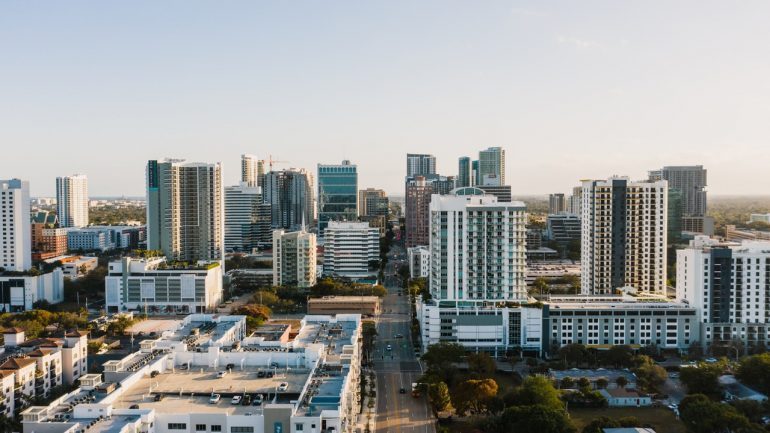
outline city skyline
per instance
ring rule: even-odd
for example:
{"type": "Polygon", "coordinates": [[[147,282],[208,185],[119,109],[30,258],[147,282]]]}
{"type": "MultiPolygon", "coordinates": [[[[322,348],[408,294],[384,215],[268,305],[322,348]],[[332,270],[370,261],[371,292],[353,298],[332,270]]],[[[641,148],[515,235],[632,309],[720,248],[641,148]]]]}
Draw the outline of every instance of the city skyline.
{"type": "Polygon", "coordinates": [[[770,10],[768,3],[685,6],[666,4],[665,14],[645,5],[586,5],[491,2],[483,6],[433,3],[352,4],[343,2],[323,5],[243,4],[215,7],[199,3],[182,9],[149,1],[117,6],[71,2],[40,7],[26,3],[4,4],[0,16],[0,49],[6,61],[0,73],[1,115],[5,122],[0,138],[7,148],[0,167],[6,178],[29,179],[32,196],[53,196],[56,176],[73,171],[89,175],[92,196],[143,196],[144,161],[169,157],[223,164],[224,185],[237,185],[241,153],[290,161],[275,168],[313,168],[347,159],[359,166],[360,186],[381,188],[394,195],[403,195],[404,153],[431,153],[437,157],[437,173],[457,175],[457,158],[488,147],[503,146],[509,154],[506,177],[515,195],[566,192],[580,179],[625,175],[638,180],[652,167],[701,164],[709,168],[709,194],[762,194],[770,176],[764,169],[764,152],[770,133],[767,117],[768,29],[762,19],[770,10]]]}

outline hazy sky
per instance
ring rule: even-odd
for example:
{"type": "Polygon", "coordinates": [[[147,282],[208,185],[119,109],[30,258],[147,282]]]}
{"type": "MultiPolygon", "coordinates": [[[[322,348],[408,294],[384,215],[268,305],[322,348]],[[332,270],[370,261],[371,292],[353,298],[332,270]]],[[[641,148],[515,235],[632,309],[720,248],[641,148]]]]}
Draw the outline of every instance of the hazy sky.
{"type": "Polygon", "coordinates": [[[143,195],[145,161],[169,156],[224,163],[226,184],[236,183],[241,152],[290,161],[278,167],[305,167],[315,172],[317,164],[349,159],[359,165],[360,187],[377,187],[402,195],[406,152],[435,153],[440,174],[456,175],[458,157],[495,145],[507,149],[507,176],[515,194],[566,192],[582,178],[599,178],[619,174],[641,179],[647,170],[665,165],[702,163],[708,168],[711,193],[770,194],[770,1],[684,1],[638,2],[600,1],[542,2],[478,1],[160,1],[2,1],[0,9],[0,178],[18,177],[31,180],[33,195],[53,195],[55,176],[80,172],[89,175],[92,195],[143,195]]]}

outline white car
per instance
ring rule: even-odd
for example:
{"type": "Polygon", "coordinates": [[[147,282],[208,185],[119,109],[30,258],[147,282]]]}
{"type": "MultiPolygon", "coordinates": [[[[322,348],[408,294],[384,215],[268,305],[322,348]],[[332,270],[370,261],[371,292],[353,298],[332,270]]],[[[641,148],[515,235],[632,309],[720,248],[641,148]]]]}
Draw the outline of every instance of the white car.
{"type": "Polygon", "coordinates": [[[391,351],[392,349],[392,347],[389,343],[386,348],[387,351],[391,351]]]}
{"type": "Polygon", "coordinates": [[[219,394],[212,394],[209,401],[211,403],[209,404],[214,404],[218,403],[221,399],[221,395],[219,394]]]}
{"type": "Polygon", "coordinates": [[[288,388],[289,384],[287,382],[283,382],[279,384],[278,389],[279,392],[285,392],[288,388]]]}
{"type": "Polygon", "coordinates": [[[242,400],[242,396],[240,395],[236,395],[232,397],[231,404],[234,405],[238,405],[240,404],[242,400]]]}
{"type": "Polygon", "coordinates": [[[217,377],[219,378],[223,378],[227,373],[227,371],[220,371],[217,373],[217,377]]]}

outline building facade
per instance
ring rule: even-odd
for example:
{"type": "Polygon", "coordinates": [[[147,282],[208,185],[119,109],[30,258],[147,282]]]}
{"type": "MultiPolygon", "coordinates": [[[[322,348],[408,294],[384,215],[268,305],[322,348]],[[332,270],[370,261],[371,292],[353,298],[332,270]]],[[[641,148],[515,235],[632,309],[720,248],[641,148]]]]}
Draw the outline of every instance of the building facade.
{"type": "Polygon", "coordinates": [[[385,191],[380,189],[368,188],[367,189],[359,191],[359,216],[382,216],[387,217],[389,214],[389,200],[385,191]]]}
{"type": "Polygon", "coordinates": [[[146,313],[187,313],[212,311],[221,302],[223,294],[223,278],[222,267],[219,261],[188,265],[169,262],[164,258],[146,258],[140,259],[125,257],[120,260],[109,262],[108,273],[105,279],[105,304],[108,313],[117,313],[131,311],[146,313]]]}
{"type": "Polygon", "coordinates": [[[80,174],[56,178],[57,211],[60,227],[84,227],[89,225],[89,206],[88,183],[87,176],[80,174]]]}
{"type": "Polygon", "coordinates": [[[358,216],[358,179],[357,166],[346,160],[339,165],[318,165],[318,235],[322,238],[329,221],[355,221],[358,216]]]}
{"type": "Polygon", "coordinates": [[[370,227],[368,223],[354,222],[344,222],[330,221],[325,234],[323,270],[324,275],[335,276],[354,279],[366,278],[377,274],[377,267],[372,267],[371,262],[379,260],[379,233],[378,229],[370,227]]]}
{"type": "Polygon", "coordinates": [[[405,243],[407,248],[422,245],[427,245],[429,241],[429,209],[431,198],[433,194],[433,186],[422,175],[406,181],[405,204],[405,228],[406,232],[405,243]]]}
{"type": "Polygon", "coordinates": [[[249,187],[258,187],[262,186],[260,176],[261,175],[260,170],[261,161],[256,156],[248,154],[243,154],[241,157],[241,182],[246,184],[249,187]]]}
{"type": "Polygon", "coordinates": [[[486,195],[476,187],[456,189],[452,195],[445,196],[433,195],[430,205],[430,238],[431,270],[429,287],[434,298],[441,300],[459,301],[463,300],[518,301],[527,299],[525,278],[526,268],[526,209],[522,202],[499,203],[494,196],[486,195]]]}
{"type": "Polygon", "coordinates": [[[422,278],[429,279],[431,269],[430,262],[431,256],[429,248],[426,246],[415,246],[407,249],[407,253],[409,262],[410,278],[422,278]]]}
{"type": "Polygon", "coordinates": [[[546,238],[559,244],[559,245],[566,246],[573,242],[580,242],[581,238],[581,230],[582,228],[580,219],[577,215],[566,213],[548,215],[546,221],[546,238]]]}
{"type": "Polygon", "coordinates": [[[549,194],[549,214],[556,214],[568,211],[567,210],[567,201],[563,193],[549,194]]]}
{"type": "Polygon", "coordinates": [[[456,179],[456,188],[473,186],[472,181],[472,174],[471,159],[468,157],[460,157],[458,161],[458,175],[456,179]]]}
{"type": "Polygon", "coordinates": [[[272,215],[270,205],[263,202],[261,187],[251,186],[245,182],[241,182],[238,186],[225,187],[225,213],[224,234],[225,250],[250,252],[258,247],[269,245],[272,241],[272,215]]]}
{"type": "MultiPolygon", "coordinates": [[[[694,166],[666,166],[659,170],[650,171],[649,176],[651,181],[664,180],[668,181],[668,188],[679,192],[681,199],[679,204],[680,208],[676,214],[679,218],[698,219],[700,222],[690,222],[687,228],[701,229],[695,233],[713,234],[713,230],[709,232],[702,231],[711,229],[713,222],[703,220],[711,220],[707,215],[707,170],[701,165],[694,166]]],[[[680,227],[685,225],[681,222],[680,227]]],[[[683,226],[682,231],[685,231],[683,226]]]]}
{"type": "Polygon", "coordinates": [[[32,267],[32,250],[30,212],[29,182],[18,179],[0,180],[0,221],[2,225],[2,242],[0,246],[0,267],[7,271],[15,271],[20,272],[28,270],[32,267]]]}
{"type": "Polygon", "coordinates": [[[286,232],[282,230],[275,230],[273,234],[273,286],[293,286],[301,288],[306,288],[315,285],[317,278],[317,265],[316,238],[315,234],[304,231],[286,232]]]}
{"type": "Polygon", "coordinates": [[[220,163],[189,163],[182,160],[167,159],[162,161],[150,160],[147,167],[147,241],[149,250],[161,250],[171,260],[191,262],[202,261],[224,261],[224,201],[222,185],[222,171],[220,163]]]}
{"type": "Polygon", "coordinates": [[[506,185],[505,172],[505,150],[500,147],[491,147],[479,152],[478,168],[479,172],[478,176],[480,181],[479,185],[488,185],[493,186],[506,185]]]}
{"type": "Polygon", "coordinates": [[[263,201],[271,207],[271,225],[273,229],[297,230],[312,226],[314,219],[313,176],[304,169],[290,169],[279,171],[271,171],[264,176],[263,201]]]}
{"type": "Polygon", "coordinates": [[[425,176],[436,174],[436,158],[434,155],[426,154],[407,154],[406,177],[425,176]]]}
{"type": "Polygon", "coordinates": [[[46,301],[51,304],[56,304],[62,302],[64,298],[64,275],[60,267],[48,273],[37,275],[6,275],[0,274],[0,312],[21,312],[34,309],[37,301],[46,301]]]}
{"type": "Polygon", "coordinates": [[[582,191],[581,287],[584,294],[609,294],[622,287],[632,287],[641,292],[659,294],[666,294],[667,216],[667,186],[665,180],[652,182],[645,181],[633,182],[623,177],[614,177],[607,180],[584,181],[582,191]]]}

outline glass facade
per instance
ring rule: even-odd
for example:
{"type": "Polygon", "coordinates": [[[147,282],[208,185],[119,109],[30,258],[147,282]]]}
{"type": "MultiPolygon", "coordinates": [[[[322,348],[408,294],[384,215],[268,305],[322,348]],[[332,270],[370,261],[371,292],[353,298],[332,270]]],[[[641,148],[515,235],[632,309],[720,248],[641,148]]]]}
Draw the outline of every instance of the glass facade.
{"type": "Polygon", "coordinates": [[[344,160],[341,165],[318,165],[318,228],[319,236],[323,236],[323,232],[327,226],[329,220],[342,221],[355,221],[358,216],[358,186],[357,167],[344,160]]]}

